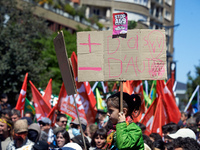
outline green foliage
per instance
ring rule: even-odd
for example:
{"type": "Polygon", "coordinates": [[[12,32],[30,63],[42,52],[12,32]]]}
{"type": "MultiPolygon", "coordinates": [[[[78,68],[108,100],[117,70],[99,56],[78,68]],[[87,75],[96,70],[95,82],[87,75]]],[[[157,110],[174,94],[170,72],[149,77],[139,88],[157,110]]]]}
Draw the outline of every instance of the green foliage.
{"type": "MultiPolygon", "coordinates": [[[[47,84],[50,78],[52,78],[52,90],[54,94],[58,95],[62,84],[62,79],[57,59],[56,54],[54,47],[53,40],[57,35],[57,33],[53,33],[52,35],[46,38],[46,37],[43,38],[38,41],[45,49],[44,50],[42,53],[42,57],[45,62],[47,67],[41,75],[41,76],[43,79],[40,83],[39,87],[46,87],[47,84]]],[[[71,57],[72,52],[75,51],[76,53],[76,34],[72,34],[68,31],[67,30],[63,30],[65,41],[68,57],[71,57]]]]}
{"type": "Polygon", "coordinates": [[[128,21],[128,29],[132,29],[136,28],[137,24],[137,22],[133,21],[128,21]]]}
{"type": "Polygon", "coordinates": [[[85,14],[86,6],[81,6],[83,7],[78,8],[76,11],[77,15],[81,18],[79,19],[85,18],[85,14]]]}
{"type": "Polygon", "coordinates": [[[98,16],[94,15],[90,18],[89,17],[89,21],[92,23],[90,24],[93,24],[98,22],[98,16]]]}
{"type": "Polygon", "coordinates": [[[198,85],[200,85],[200,64],[199,62],[199,66],[194,66],[195,68],[195,76],[193,77],[191,76],[191,72],[188,72],[187,77],[188,77],[187,86],[187,93],[190,98],[192,94],[193,93],[197,86],[198,85]]]}
{"type": "Polygon", "coordinates": [[[104,27],[101,23],[98,22],[96,23],[100,30],[104,27]]]}
{"type": "Polygon", "coordinates": [[[76,11],[75,10],[70,4],[66,4],[64,7],[64,11],[65,11],[71,15],[74,16],[76,15],[76,11]]]}
{"type": "Polygon", "coordinates": [[[78,25],[77,25],[76,29],[77,27],[77,32],[84,31],[91,31],[90,27],[88,27],[84,29],[78,25]]]}
{"type": "Polygon", "coordinates": [[[58,9],[62,9],[62,7],[59,3],[55,3],[54,6],[54,8],[58,9]]]}
{"type": "Polygon", "coordinates": [[[23,7],[23,11],[16,8],[16,0],[0,0],[0,28],[1,32],[0,33],[0,88],[1,92],[4,92],[8,94],[10,100],[13,102],[15,98],[15,95],[19,93],[21,89],[25,74],[28,72],[29,74],[28,79],[32,81],[36,86],[43,79],[38,77],[46,68],[44,59],[43,61],[41,55],[44,47],[37,42],[37,40],[41,39],[41,36],[46,37],[49,32],[47,27],[44,21],[38,17],[34,17],[31,11],[31,6],[27,5],[23,7]],[[8,19],[6,20],[6,15],[8,19]]]}

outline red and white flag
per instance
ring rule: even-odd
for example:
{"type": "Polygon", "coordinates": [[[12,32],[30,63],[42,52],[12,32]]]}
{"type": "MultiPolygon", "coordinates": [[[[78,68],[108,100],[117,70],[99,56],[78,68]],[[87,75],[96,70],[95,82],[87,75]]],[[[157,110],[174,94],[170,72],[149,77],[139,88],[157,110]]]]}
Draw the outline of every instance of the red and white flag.
{"type": "Polygon", "coordinates": [[[166,113],[166,110],[163,104],[163,101],[159,95],[159,98],[156,98],[148,109],[142,121],[140,122],[143,123],[146,127],[145,134],[148,135],[152,133],[159,133],[162,137],[162,126],[166,124],[167,123],[169,123],[168,117],[166,113]]]}
{"type": "Polygon", "coordinates": [[[21,114],[21,117],[23,117],[24,111],[25,102],[27,87],[27,83],[28,73],[26,73],[23,84],[21,89],[20,94],[18,98],[18,99],[15,109],[19,110],[21,114]]]}
{"type": "Polygon", "coordinates": [[[51,108],[51,102],[52,88],[52,79],[50,79],[46,88],[44,92],[46,93],[43,95],[43,99],[46,101],[47,105],[51,108]]]}
{"type": "Polygon", "coordinates": [[[56,111],[58,110],[56,110],[57,106],[54,106],[51,110],[49,114],[48,113],[47,118],[49,118],[50,119],[52,123],[51,124],[52,128],[54,126],[56,122],[57,115],[56,111]]]}
{"type": "Polygon", "coordinates": [[[166,124],[171,122],[178,123],[179,119],[180,121],[181,114],[179,109],[176,104],[174,99],[170,91],[163,80],[158,80],[156,85],[157,97],[150,106],[147,111],[144,117],[141,122],[142,123],[146,126],[146,129],[145,134],[150,135],[148,134],[155,133],[159,133],[162,137],[162,126],[166,124]]]}
{"type": "Polygon", "coordinates": [[[167,81],[167,83],[166,84],[171,93],[173,97],[174,98],[175,98],[173,90],[173,82],[171,78],[167,81]]]}
{"type": "Polygon", "coordinates": [[[90,124],[95,122],[96,113],[97,113],[96,105],[96,101],[95,97],[93,93],[90,85],[89,82],[78,82],[77,65],[77,57],[74,51],[71,56],[72,65],[75,79],[76,83],[77,90],[79,94],[77,97],[78,99],[80,98],[83,105],[87,120],[88,123],[90,124]]]}
{"type": "Polygon", "coordinates": [[[162,102],[161,97],[159,97],[158,100],[155,113],[154,116],[153,126],[152,129],[152,133],[157,133],[161,135],[162,137],[162,126],[166,124],[168,121],[169,123],[168,119],[168,115],[167,117],[165,106],[164,108],[163,101],[162,102]]]}
{"type": "MultiPolygon", "coordinates": [[[[76,108],[75,106],[74,97],[72,95],[68,96],[66,91],[65,88],[64,84],[62,84],[60,92],[58,101],[57,105],[57,109],[62,112],[70,116],[74,119],[77,118],[76,108]]],[[[83,105],[82,106],[82,102],[79,94],[77,94],[79,93],[75,94],[75,98],[79,114],[79,117],[83,117],[82,118],[86,119],[86,117],[83,105]]]]}
{"type": "Polygon", "coordinates": [[[160,95],[163,101],[164,106],[165,105],[167,115],[168,115],[170,123],[171,122],[178,123],[181,117],[181,113],[177,105],[176,106],[176,102],[174,98],[164,81],[165,80],[159,80],[157,81],[156,90],[158,95],[160,95]]]}
{"type": "Polygon", "coordinates": [[[31,88],[34,104],[34,106],[35,108],[37,121],[41,120],[43,117],[47,117],[47,116],[50,112],[51,111],[51,107],[49,107],[49,106],[43,98],[39,91],[37,89],[31,81],[28,82],[31,84],[31,88]]]}

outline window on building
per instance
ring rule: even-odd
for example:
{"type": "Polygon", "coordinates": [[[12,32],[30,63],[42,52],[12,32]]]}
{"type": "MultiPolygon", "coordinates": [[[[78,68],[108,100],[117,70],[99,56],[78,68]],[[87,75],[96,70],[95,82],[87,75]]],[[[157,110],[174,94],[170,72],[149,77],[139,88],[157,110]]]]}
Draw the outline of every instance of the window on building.
{"type": "Polygon", "coordinates": [[[95,8],[94,10],[93,8],[93,14],[98,15],[100,15],[100,10],[95,8]]]}
{"type": "Polygon", "coordinates": [[[165,13],[165,19],[169,19],[167,20],[171,21],[171,13],[170,12],[166,10],[165,13]]]}
{"type": "Polygon", "coordinates": [[[165,0],[166,3],[171,6],[172,4],[172,0],[165,0]]]}

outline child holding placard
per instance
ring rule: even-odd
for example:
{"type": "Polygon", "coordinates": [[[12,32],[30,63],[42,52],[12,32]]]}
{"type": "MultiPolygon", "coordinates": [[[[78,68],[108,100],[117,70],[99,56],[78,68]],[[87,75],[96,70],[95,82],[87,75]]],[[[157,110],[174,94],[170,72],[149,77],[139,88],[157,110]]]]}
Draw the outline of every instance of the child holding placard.
{"type": "Polygon", "coordinates": [[[105,149],[124,149],[129,150],[127,149],[143,150],[144,148],[144,144],[141,129],[134,122],[128,123],[130,122],[126,122],[126,117],[130,116],[131,118],[133,112],[139,111],[141,104],[141,100],[139,96],[135,94],[131,95],[128,94],[123,92],[123,113],[120,113],[119,108],[120,110],[120,92],[117,93],[112,95],[107,99],[107,105],[108,111],[107,116],[108,114],[109,118],[113,125],[113,129],[112,129],[108,132],[107,143],[105,149]]]}

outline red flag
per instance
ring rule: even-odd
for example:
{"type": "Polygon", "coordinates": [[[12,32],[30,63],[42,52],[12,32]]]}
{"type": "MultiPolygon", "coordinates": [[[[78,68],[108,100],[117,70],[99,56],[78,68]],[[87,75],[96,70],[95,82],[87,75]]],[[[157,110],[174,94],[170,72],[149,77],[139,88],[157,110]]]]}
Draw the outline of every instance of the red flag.
{"type": "Polygon", "coordinates": [[[50,113],[47,115],[47,119],[48,117],[50,119],[52,123],[51,124],[52,127],[55,125],[57,116],[57,112],[56,114],[57,108],[56,110],[57,106],[55,106],[51,109],[50,113]]]}
{"type": "Polygon", "coordinates": [[[16,108],[14,108],[20,111],[22,118],[23,116],[24,107],[25,103],[25,100],[27,88],[27,83],[28,73],[26,73],[23,84],[21,89],[20,94],[18,98],[17,105],[16,103],[16,108]]]}
{"type": "Polygon", "coordinates": [[[162,101],[163,99],[163,103],[165,106],[166,112],[169,118],[169,122],[171,122],[178,123],[179,119],[180,121],[181,115],[179,108],[177,106],[174,98],[170,91],[163,80],[159,80],[157,81],[156,90],[159,97],[160,94],[162,101]]]}
{"type": "Polygon", "coordinates": [[[171,93],[173,97],[174,99],[175,97],[173,91],[173,82],[171,78],[167,81],[167,83],[166,84],[171,93]]]}
{"type": "Polygon", "coordinates": [[[123,82],[123,92],[125,92],[131,95],[132,93],[133,95],[133,86],[131,85],[132,83],[133,82],[128,80],[125,82],[123,82]]]}
{"type": "Polygon", "coordinates": [[[47,116],[51,110],[51,109],[44,99],[43,98],[39,91],[38,91],[34,85],[30,80],[29,83],[31,84],[31,88],[34,104],[34,105],[36,112],[36,117],[38,122],[41,118],[42,120],[42,117],[47,117],[47,116]]]}
{"type": "Polygon", "coordinates": [[[155,113],[154,115],[154,119],[152,128],[152,132],[150,133],[156,133],[160,134],[161,137],[162,135],[162,126],[166,124],[168,121],[168,117],[166,115],[165,108],[163,104],[163,99],[162,101],[161,97],[159,97],[158,100],[155,113]]]}
{"type": "Polygon", "coordinates": [[[47,105],[51,108],[51,102],[52,88],[52,79],[50,79],[48,84],[44,92],[46,93],[43,95],[43,99],[46,101],[47,105]]]}
{"type": "Polygon", "coordinates": [[[158,99],[156,98],[150,106],[145,114],[145,115],[142,120],[141,123],[145,125],[146,127],[145,134],[147,135],[151,134],[152,128],[153,126],[154,116],[156,109],[158,99]]]}
{"type": "MultiPolygon", "coordinates": [[[[70,116],[74,119],[78,117],[77,116],[74,100],[74,98],[71,94],[71,96],[68,96],[65,88],[64,84],[62,84],[57,105],[57,109],[62,112],[70,116]]],[[[86,119],[86,117],[83,105],[82,106],[82,102],[80,98],[80,96],[77,92],[77,94],[75,94],[75,99],[76,101],[79,114],[79,117],[81,117],[85,119],[86,119]]]]}
{"type": "Polygon", "coordinates": [[[77,57],[74,51],[71,56],[72,65],[74,73],[74,75],[76,83],[77,90],[80,96],[85,112],[87,120],[89,124],[95,122],[96,112],[97,114],[96,104],[96,100],[91,88],[89,82],[78,82],[77,65],[77,57]]]}
{"type": "Polygon", "coordinates": [[[105,82],[104,83],[106,91],[107,94],[109,92],[108,83],[107,81],[105,82]]]}
{"type": "Polygon", "coordinates": [[[146,127],[145,134],[148,135],[152,133],[159,133],[162,137],[162,126],[169,122],[168,119],[167,115],[166,117],[166,112],[165,112],[166,110],[163,104],[163,101],[160,96],[159,98],[156,98],[151,105],[147,111],[142,121],[140,122],[143,123],[146,127]]]}
{"type": "Polygon", "coordinates": [[[117,86],[116,82],[115,82],[112,89],[112,92],[116,92],[117,90],[117,86]]]}

